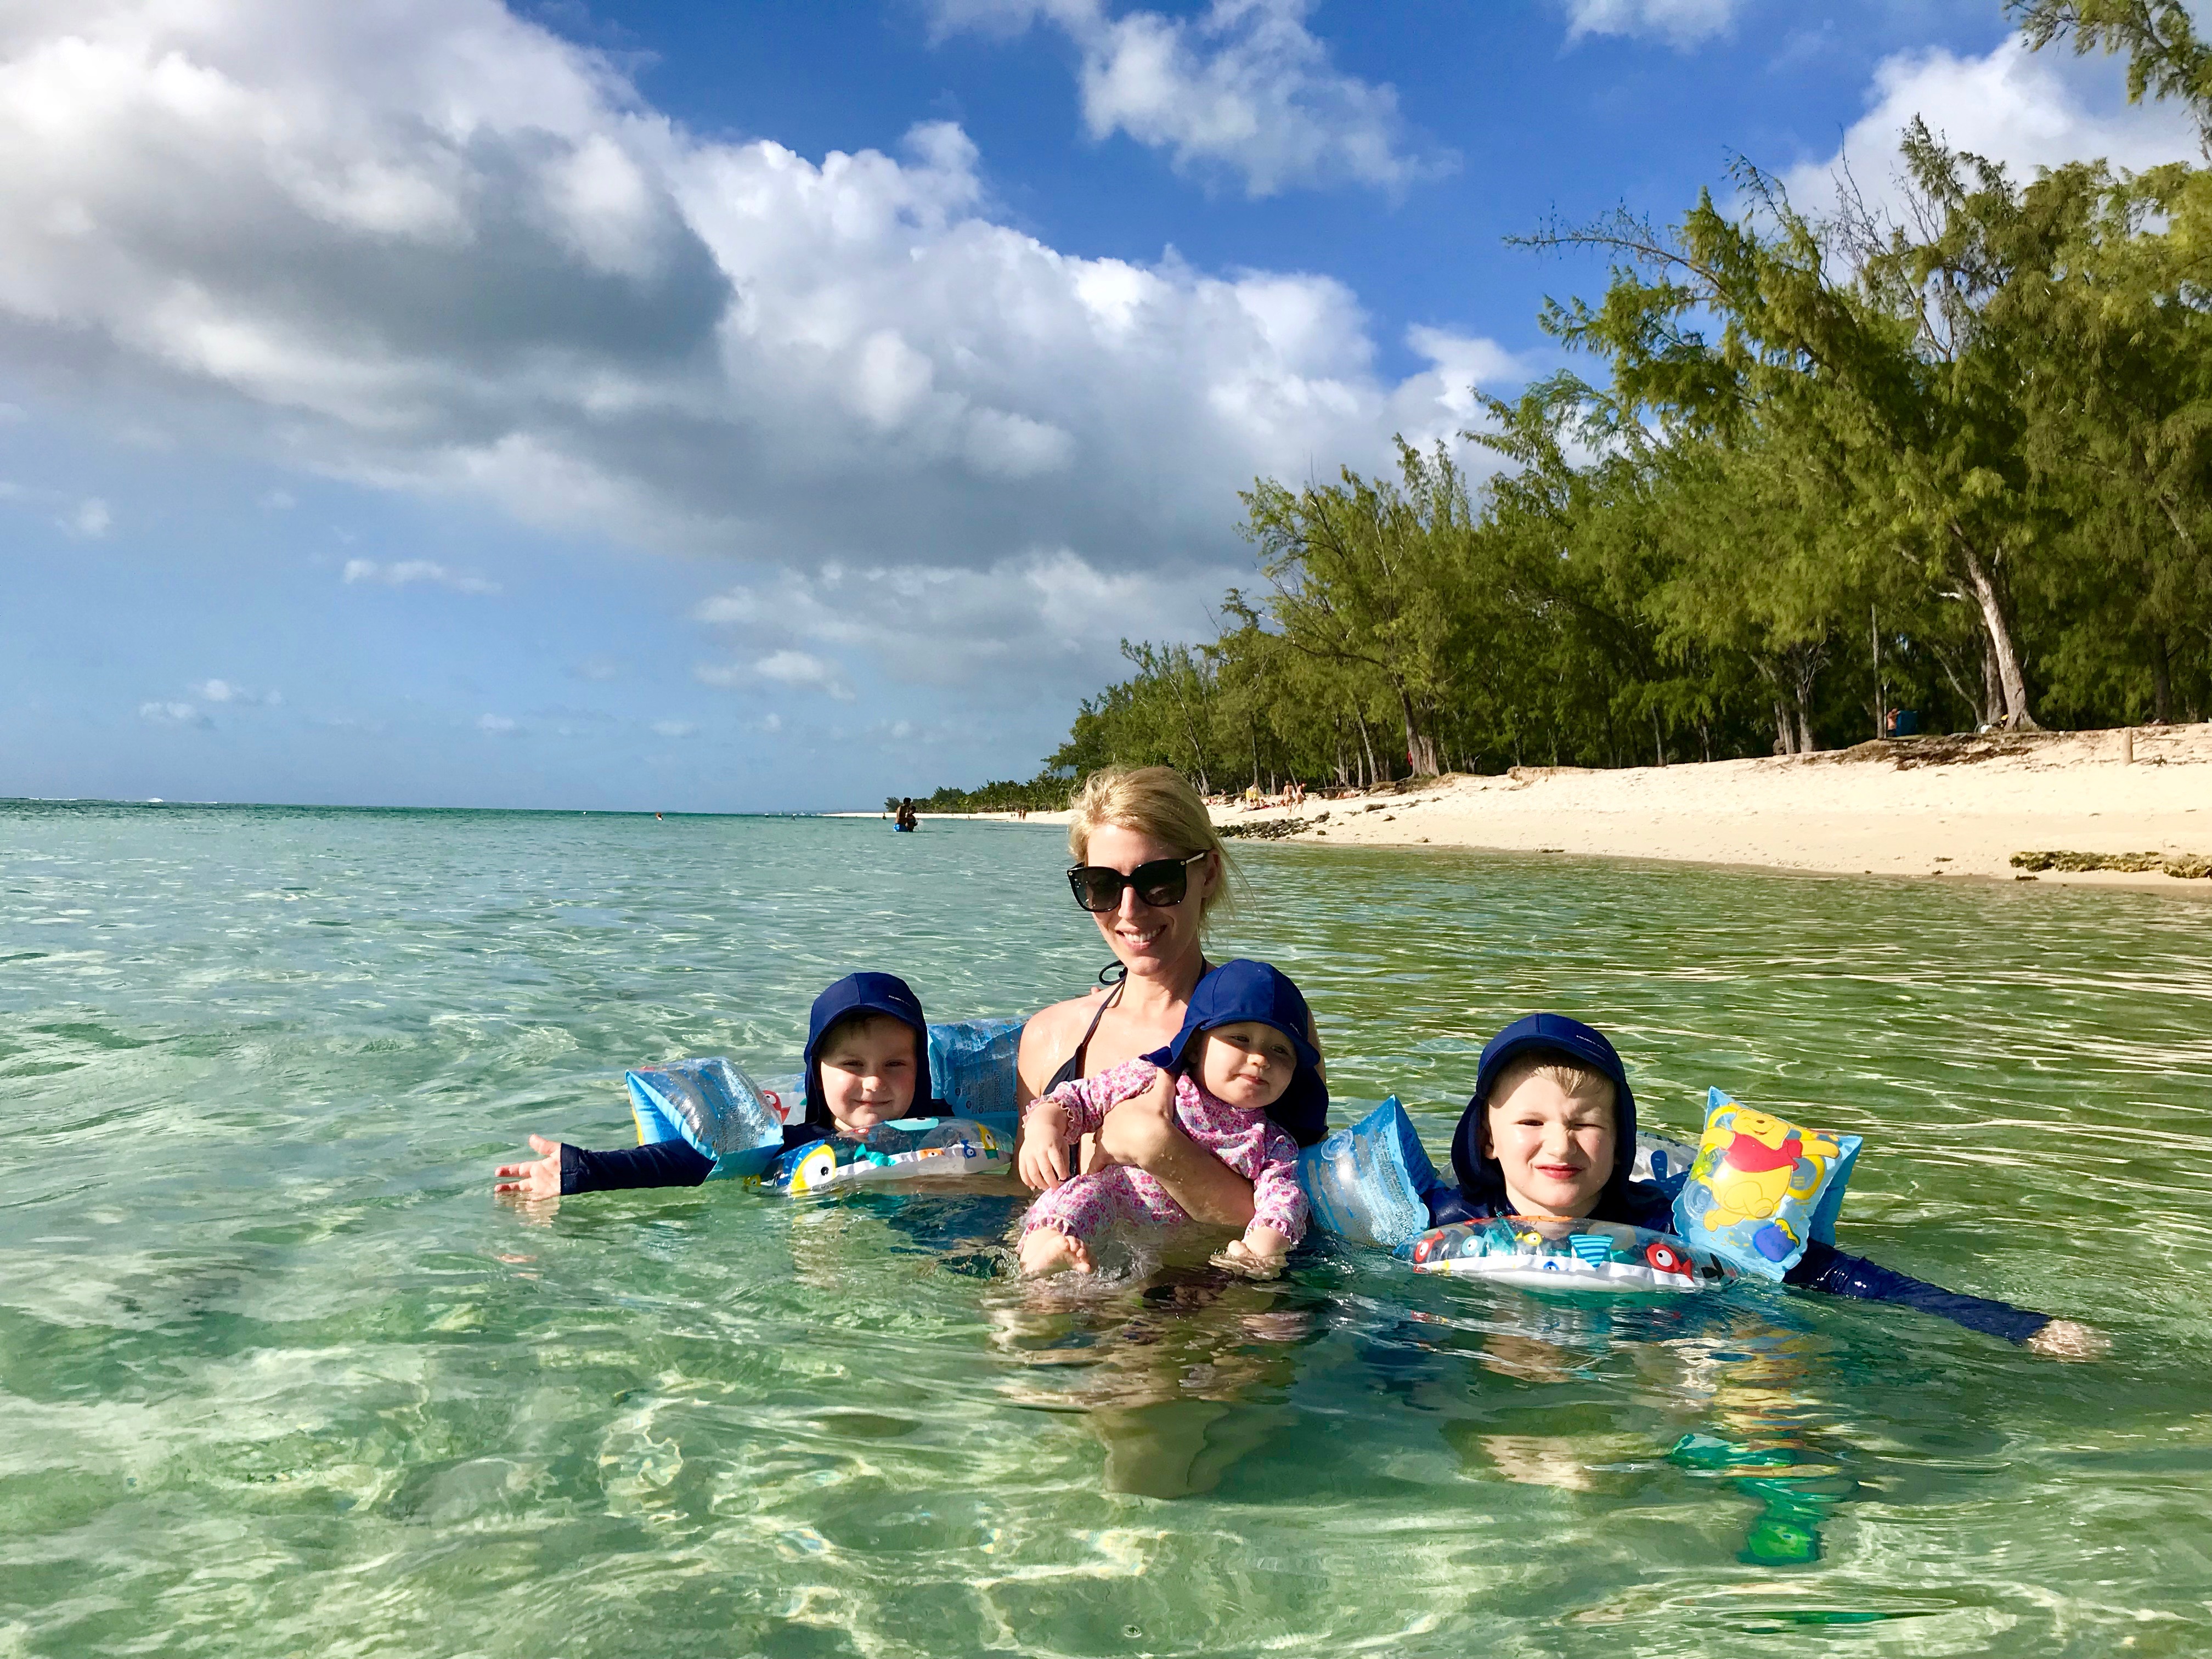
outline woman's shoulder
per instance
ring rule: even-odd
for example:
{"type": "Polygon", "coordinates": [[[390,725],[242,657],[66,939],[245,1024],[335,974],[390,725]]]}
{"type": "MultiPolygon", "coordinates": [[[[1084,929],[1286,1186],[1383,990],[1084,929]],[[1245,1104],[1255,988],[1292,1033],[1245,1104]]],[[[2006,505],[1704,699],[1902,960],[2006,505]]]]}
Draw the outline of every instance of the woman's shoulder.
{"type": "Polygon", "coordinates": [[[1105,993],[1104,988],[1096,988],[1086,993],[1042,1008],[1030,1017],[1022,1032],[1022,1044],[1027,1048],[1034,1042],[1045,1042],[1072,1048],[1083,1027],[1087,1025],[1105,993]]]}

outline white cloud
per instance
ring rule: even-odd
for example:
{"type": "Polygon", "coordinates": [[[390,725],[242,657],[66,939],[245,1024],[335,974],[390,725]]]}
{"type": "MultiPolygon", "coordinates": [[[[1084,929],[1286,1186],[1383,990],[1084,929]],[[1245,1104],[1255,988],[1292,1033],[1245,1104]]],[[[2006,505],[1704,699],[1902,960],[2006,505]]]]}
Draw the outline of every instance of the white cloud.
{"type": "Polygon", "coordinates": [[[273,690],[264,692],[257,692],[219,678],[210,678],[191,688],[193,694],[205,702],[245,706],[278,707],[284,702],[281,692],[273,690]]]}
{"type": "Polygon", "coordinates": [[[653,722],[650,729],[657,735],[668,739],[685,739],[696,735],[699,729],[696,724],[679,720],[665,720],[653,722]]]}
{"type": "MultiPolygon", "coordinates": [[[[1197,628],[1224,582],[1250,574],[1234,492],[1255,477],[1389,464],[1389,434],[1447,431],[1480,349],[1442,331],[1413,341],[1435,363],[1401,384],[1376,372],[1369,323],[1350,290],[1324,276],[1072,257],[988,216],[974,144],[950,124],[918,126],[898,151],[802,156],[775,143],[702,139],[654,111],[608,64],[486,0],[382,0],[372,6],[303,6],[280,0],[149,6],[129,0],[15,0],[0,20],[0,365],[66,390],[112,425],[166,422],[176,443],[257,451],[288,465],[401,490],[488,500],[526,521],[747,562],[757,585],[835,599],[863,568],[988,620],[989,659],[1023,676],[1031,658],[1116,666],[1114,629],[1154,638],[1197,628]],[[1112,612],[1069,622],[1039,580],[1112,612]]],[[[1330,177],[1401,184],[1415,173],[1389,94],[1334,70],[1294,3],[1218,3],[1185,22],[1066,1],[1042,15],[1097,28],[1101,117],[1264,190],[1330,177]]],[[[350,559],[344,580],[491,594],[498,584],[428,559],[350,559]]],[[[787,647],[832,665],[827,684],[856,678],[834,641],[788,629],[748,642],[745,672],[787,647]]],[[[975,678],[975,670],[900,646],[909,672],[975,678]]]]}
{"type": "Polygon", "coordinates": [[[1304,26],[1315,0],[1214,0],[1201,16],[1185,21],[1143,9],[1113,16],[1103,0],[935,0],[938,29],[1016,33],[1041,20],[1063,30],[1080,50],[1082,112],[1091,136],[1102,141],[1117,132],[1170,153],[1179,172],[1237,176],[1251,198],[1272,196],[1289,188],[1353,183],[1396,191],[1457,165],[1449,155],[1413,152],[1393,88],[1341,73],[1330,64],[1328,47],[1304,26]]]}
{"type": "Polygon", "coordinates": [[[1249,567],[1205,562],[1168,574],[1106,570],[1065,548],[1030,552],[980,571],[954,567],[829,565],[815,573],[785,572],[767,581],[731,588],[699,604],[693,617],[772,653],[756,662],[701,667],[696,676],[708,684],[741,688],[763,677],[792,684],[837,684],[860,663],[894,684],[969,687],[993,681],[1011,687],[1019,701],[1079,696],[1128,672],[1117,645],[1121,638],[1196,638],[1203,629],[1207,610],[1231,584],[1251,581],[1249,567]]]}
{"type": "Polygon", "coordinates": [[[171,701],[148,701],[139,706],[138,714],[143,719],[158,725],[205,727],[213,723],[208,715],[191,703],[171,701]]]}
{"type": "Polygon", "coordinates": [[[512,718],[489,713],[479,715],[476,725],[481,732],[492,735],[503,735],[511,733],[518,730],[518,722],[512,718]]]}
{"type": "Polygon", "coordinates": [[[1686,48],[1729,31],[1746,0],[1565,0],[1571,41],[1592,34],[1662,38],[1678,48],[1686,48]]]}
{"type": "Polygon", "coordinates": [[[106,502],[100,498],[87,498],[59,522],[70,535],[82,539],[95,539],[104,536],[112,526],[112,515],[106,502]]]}
{"type": "Polygon", "coordinates": [[[842,680],[833,665],[813,653],[787,647],[769,653],[749,662],[723,665],[701,665],[695,669],[695,677],[704,684],[726,688],[741,688],[763,681],[798,689],[817,689],[841,701],[851,701],[856,693],[842,680]]]}
{"type": "Polygon", "coordinates": [[[2102,59],[2077,60],[2060,52],[2032,52],[2013,38],[1984,56],[1960,58],[1942,49],[1896,54],[1878,65],[1869,95],[1869,112],[1848,130],[1838,154],[1823,161],[1799,166],[1784,176],[1793,203],[1816,212],[1832,209],[1838,198],[1837,173],[1846,164],[1869,204],[1894,209],[1903,198],[1896,179],[1899,135],[1917,114],[1949,145],[2005,163],[2019,182],[2033,179],[2036,168],[2099,156],[2130,170],[2197,155],[2194,124],[2170,105],[2127,106],[2118,65],[2102,59]]]}
{"type": "Polygon", "coordinates": [[[499,584],[476,576],[453,571],[438,562],[424,560],[408,560],[383,563],[362,558],[349,559],[343,567],[343,580],[349,584],[374,582],[398,587],[423,582],[466,594],[495,595],[501,591],[499,584]]]}

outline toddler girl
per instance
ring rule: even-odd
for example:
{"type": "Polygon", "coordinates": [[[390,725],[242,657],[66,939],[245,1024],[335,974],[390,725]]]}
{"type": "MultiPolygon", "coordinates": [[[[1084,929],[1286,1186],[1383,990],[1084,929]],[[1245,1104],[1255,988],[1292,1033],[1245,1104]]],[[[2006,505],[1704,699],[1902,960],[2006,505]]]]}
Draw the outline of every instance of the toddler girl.
{"type": "MultiPolygon", "coordinates": [[[[1228,1246],[1224,1263],[1262,1276],[1272,1275],[1304,1231],[1308,1209],[1296,1177],[1297,1145],[1267,1115],[1279,1101],[1320,1121],[1328,1101],[1304,1000],[1291,980],[1267,963],[1237,959],[1212,970],[1192,994],[1182,1027],[1171,1045],[1088,1079],[1077,1079],[1032,1100],[1025,1112],[1019,1173],[1034,1187],[1045,1187],[1065,1164],[1065,1150],[1124,1101],[1171,1090],[1176,1118],[1186,1135],[1253,1183],[1254,1216],[1243,1237],[1228,1246]]],[[[1139,1168],[1114,1164],[1052,1185],[1027,1213],[1020,1255],[1025,1273],[1093,1270],[1090,1243],[1107,1226],[1122,1219],[1160,1227],[1191,1219],[1159,1182],[1139,1168]]]]}

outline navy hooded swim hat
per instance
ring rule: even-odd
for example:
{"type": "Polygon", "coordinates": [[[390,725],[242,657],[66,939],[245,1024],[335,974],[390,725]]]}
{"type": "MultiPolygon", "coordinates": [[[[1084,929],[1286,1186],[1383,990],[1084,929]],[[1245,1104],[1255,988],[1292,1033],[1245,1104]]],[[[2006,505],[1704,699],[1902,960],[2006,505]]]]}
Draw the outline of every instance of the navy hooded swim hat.
{"type": "Polygon", "coordinates": [[[908,1114],[926,1107],[933,1092],[930,1076],[927,1020],[918,999],[902,979],[890,974],[861,971],[833,982],[815,1000],[811,1009],[809,1033],[804,1054],[807,1124],[834,1131],[836,1121],[829,1110],[820,1074],[819,1050],[825,1036],[842,1020],[859,1013],[890,1016],[911,1028],[916,1034],[917,1076],[915,1098],[908,1114]]]}
{"type": "Polygon", "coordinates": [[[1607,1079],[1614,1087],[1614,1166],[1599,1200],[1599,1211],[1619,1211],[1631,1203],[1630,1189],[1636,1152],[1636,1104],[1623,1065],[1611,1042],[1592,1026],[1561,1015],[1540,1012],[1516,1020],[1493,1036],[1482,1051],[1475,1089],[1454,1136],[1451,1157],[1455,1176],[1468,1198],[1501,1202],[1505,1188],[1498,1161],[1482,1152],[1482,1118],[1498,1077],[1513,1060],[1532,1054],[1553,1055],[1589,1068],[1607,1079]]]}
{"type": "Polygon", "coordinates": [[[1320,1057],[1310,1039],[1311,1019],[1307,1003],[1291,980],[1267,963],[1238,958],[1218,965],[1200,979],[1188,1004],[1184,1023],[1170,1045],[1142,1056],[1149,1062],[1171,1070],[1184,1070],[1191,1042],[1200,1032],[1218,1026],[1248,1022],[1265,1024],[1290,1038],[1298,1061],[1291,1082],[1266,1114],[1304,1148],[1326,1137],[1327,1088],[1320,1073],[1320,1057]]]}

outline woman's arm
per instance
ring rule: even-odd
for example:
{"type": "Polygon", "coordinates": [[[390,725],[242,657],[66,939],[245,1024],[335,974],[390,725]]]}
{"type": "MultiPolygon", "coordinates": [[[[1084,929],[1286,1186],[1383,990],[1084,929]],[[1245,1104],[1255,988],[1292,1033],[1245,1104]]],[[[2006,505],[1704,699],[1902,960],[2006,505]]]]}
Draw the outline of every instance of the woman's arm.
{"type": "Polygon", "coordinates": [[[1171,1091],[1164,1090],[1123,1103],[1108,1115],[1093,1139],[1093,1156],[1085,1164],[1086,1171],[1116,1164],[1140,1168],[1158,1181],[1188,1213],[1199,1221],[1242,1229],[1249,1225],[1254,1215],[1252,1184],[1206,1149],[1188,1138],[1175,1120],[1171,1091]]]}

